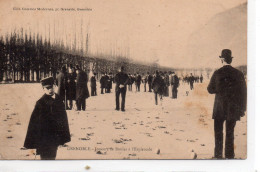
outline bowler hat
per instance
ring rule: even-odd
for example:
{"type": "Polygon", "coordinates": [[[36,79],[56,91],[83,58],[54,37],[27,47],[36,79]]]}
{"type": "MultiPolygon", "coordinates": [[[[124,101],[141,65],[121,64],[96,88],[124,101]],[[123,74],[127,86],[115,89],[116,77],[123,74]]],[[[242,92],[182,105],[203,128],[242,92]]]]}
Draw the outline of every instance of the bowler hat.
{"type": "Polygon", "coordinates": [[[222,55],[218,57],[222,58],[233,58],[232,55],[232,53],[230,49],[223,49],[221,54],[222,55]]]}
{"type": "Polygon", "coordinates": [[[42,86],[45,87],[53,86],[54,82],[54,78],[52,77],[47,77],[41,80],[41,82],[42,86]]]}

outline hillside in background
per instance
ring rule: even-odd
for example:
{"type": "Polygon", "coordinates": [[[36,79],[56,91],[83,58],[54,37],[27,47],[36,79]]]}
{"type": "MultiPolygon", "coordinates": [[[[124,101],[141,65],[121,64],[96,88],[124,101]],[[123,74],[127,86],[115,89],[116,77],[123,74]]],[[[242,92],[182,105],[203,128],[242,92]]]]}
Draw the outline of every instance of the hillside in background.
{"type": "Polygon", "coordinates": [[[223,12],[218,14],[213,17],[203,26],[198,30],[193,33],[188,40],[186,56],[190,61],[190,65],[200,60],[200,65],[204,67],[216,67],[216,64],[218,64],[218,57],[220,54],[222,49],[226,49],[227,48],[232,50],[232,54],[234,58],[233,63],[234,66],[247,65],[247,2],[236,7],[223,12]]]}

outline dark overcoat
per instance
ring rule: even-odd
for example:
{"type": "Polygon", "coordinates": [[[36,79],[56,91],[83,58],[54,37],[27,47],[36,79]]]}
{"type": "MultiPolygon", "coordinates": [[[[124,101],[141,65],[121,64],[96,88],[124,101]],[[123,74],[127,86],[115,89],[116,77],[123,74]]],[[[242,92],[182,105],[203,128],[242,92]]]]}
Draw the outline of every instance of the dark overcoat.
{"type": "Polygon", "coordinates": [[[76,100],[81,99],[85,99],[89,97],[89,92],[87,84],[88,82],[88,77],[86,73],[83,71],[81,69],[77,75],[76,90],[76,100]]]}
{"type": "Polygon", "coordinates": [[[100,86],[101,88],[105,88],[106,86],[106,77],[104,76],[102,76],[100,80],[100,86]]]}
{"type": "Polygon", "coordinates": [[[58,95],[64,99],[65,97],[65,89],[67,86],[66,87],[67,78],[66,74],[62,72],[60,72],[56,77],[56,83],[58,87],[57,92],[58,95]]]}
{"type": "Polygon", "coordinates": [[[161,95],[164,93],[165,83],[162,77],[158,75],[153,78],[152,87],[155,93],[157,93],[161,95]]]}
{"type": "Polygon", "coordinates": [[[120,85],[124,85],[125,87],[123,88],[126,88],[126,86],[129,82],[129,78],[127,74],[123,72],[120,72],[116,74],[115,78],[115,82],[116,84],[115,89],[116,91],[120,90],[119,87],[120,85]]]}
{"type": "Polygon", "coordinates": [[[71,73],[69,74],[68,75],[68,81],[66,87],[66,96],[68,97],[65,97],[69,100],[76,100],[76,84],[75,79],[76,81],[76,75],[77,77],[76,73],[71,73]]]}
{"type": "Polygon", "coordinates": [[[94,76],[92,76],[90,80],[91,82],[91,86],[90,84],[91,88],[96,88],[96,77],[94,76]]]}
{"type": "Polygon", "coordinates": [[[24,147],[30,149],[37,149],[42,147],[51,146],[55,146],[62,145],[71,140],[69,128],[67,115],[65,110],[65,106],[60,96],[56,95],[55,99],[45,94],[37,101],[29,122],[28,128],[24,144],[24,147]]]}
{"type": "Polygon", "coordinates": [[[243,73],[229,65],[226,65],[219,69],[214,72],[211,79],[207,89],[210,94],[215,94],[215,99],[213,111],[213,119],[236,120],[240,120],[240,117],[244,116],[244,112],[246,111],[247,97],[247,91],[246,84],[243,73]]]}

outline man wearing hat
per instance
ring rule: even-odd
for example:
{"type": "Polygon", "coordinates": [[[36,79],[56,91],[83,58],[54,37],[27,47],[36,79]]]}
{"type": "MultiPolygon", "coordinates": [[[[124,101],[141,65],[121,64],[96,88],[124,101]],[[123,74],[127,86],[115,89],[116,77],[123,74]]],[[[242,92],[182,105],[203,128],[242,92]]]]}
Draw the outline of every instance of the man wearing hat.
{"type": "Polygon", "coordinates": [[[55,160],[57,151],[59,145],[63,145],[71,140],[70,135],[68,120],[64,105],[63,100],[60,96],[54,93],[53,87],[54,81],[53,77],[49,77],[42,80],[41,81],[42,86],[45,93],[36,103],[35,107],[32,113],[28,127],[27,133],[24,144],[24,147],[28,149],[36,149],[36,154],[40,156],[42,160],[55,160]]]}
{"type": "Polygon", "coordinates": [[[233,59],[231,50],[227,49],[223,49],[220,58],[222,65],[224,66],[214,72],[211,79],[207,89],[210,94],[215,94],[215,101],[213,111],[214,126],[215,136],[215,145],[214,158],[221,159],[223,155],[223,125],[225,121],[226,123],[225,155],[225,158],[229,159],[233,159],[235,157],[234,148],[234,129],[237,121],[245,115],[247,100],[247,91],[246,84],[243,73],[236,69],[231,66],[232,60],[233,59]]]}
{"type": "Polygon", "coordinates": [[[125,72],[125,70],[123,66],[122,67],[120,72],[116,74],[115,79],[116,84],[115,88],[116,96],[116,110],[119,111],[119,99],[120,93],[122,98],[121,103],[121,111],[125,111],[125,102],[126,92],[127,88],[126,88],[129,81],[129,77],[128,76],[125,72]]]}

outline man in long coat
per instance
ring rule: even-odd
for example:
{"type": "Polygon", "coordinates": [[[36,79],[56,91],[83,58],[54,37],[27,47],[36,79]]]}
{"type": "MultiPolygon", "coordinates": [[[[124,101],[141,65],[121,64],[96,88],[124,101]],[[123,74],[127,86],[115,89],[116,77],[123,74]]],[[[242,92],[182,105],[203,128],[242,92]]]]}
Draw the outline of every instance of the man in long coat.
{"type": "Polygon", "coordinates": [[[234,148],[234,129],[237,121],[245,115],[247,98],[247,94],[246,83],[242,72],[234,68],[230,65],[232,61],[232,56],[231,50],[227,49],[223,49],[220,57],[223,67],[222,67],[214,72],[211,79],[207,89],[210,94],[215,94],[215,99],[213,113],[214,124],[215,138],[215,150],[214,157],[220,159],[218,158],[222,158],[223,148],[223,124],[226,120],[226,130],[225,153],[225,158],[232,159],[235,157],[234,148]]]}
{"type": "Polygon", "coordinates": [[[56,77],[56,83],[58,87],[57,93],[63,100],[64,102],[65,98],[65,92],[67,81],[67,77],[66,68],[64,65],[61,70],[57,76],[56,77]]]}
{"type": "Polygon", "coordinates": [[[115,88],[116,96],[116,110],[119,110],[119,99],[120,93],[122,98],[121,103],[121,111],[125,111],[125,101],[127,88],[126,88],[129,81],[129,77],[128,76],[125,72],[125,70],[123,66],[122,67],[120,72],[116,74],[115,79],[116,84],[115,88]]]}
{"type": "Polygon", "coordinates": [[[148,75],[147,79],[149,90],[149,92],[152,92],[152,85],[153,77],[148,71],[147,74],[148,75]]]}
{"type": "Polygon", "coordinates": [[[190,85],[190,90],[193,90],[194,89],[194,85],[193,87],[195,80],[195,78],[191,72],[190,75],[188,79],[188,81],[190,85]]]}
{"type": "Polygon", "coordinates": [[[172,92],[172,97],[173,99],[177,99],[177,96],[179,84],[179,79],[177,75],[176,75],[174,71],[171,76],[171,80],[172,92]]]}
{"type": "Polygon", "coordinates": [[[135,79],[136,89],[137,92],[140,92],[140,88],[141,82],[142,79],[140,73],[139,75],[138,71],[135,79]]]}
{"type": "Polygon", "coordinates": [[[91,80],[91,96],[96,96],[97,95],[96,88],[96,73],[93,73],[95,74],[91,77],[90,82],[91,80]]]}
{"type": "Polygon", "coordinates": [[[36,149],[36,154],[40,156],[42,160],[55,160],[57,152],[58,146],[66,143],[71,140],[70,135],[67,115],[65,110],[65,106],[61,97],[54,93],[53,86],[54,81],[53,77],[49,77],[42,80],[41,81],[45,94],[37,101],[31,116],[24,144],[24,147],[28,149],[36,149]]]}
{"type": "Polygon", "coordinates": [[[86,73],[78,67],[77,68],[77,72],[76,89],[76,99],[77,109],[78,111],[82,110],[85,111],[86,105],[86,100],[89,96],[88,86],[87,85],[88,81],[88,77],[86,73]]]}
{"type": "Polygon", "coordinates": [[[104,94],[104,89],[106,89],[106,78],[103,72],[102,75],[100,79],[101,95],[102,94],[104,94]]]}
{"type": "Polygon", "coordinates": [[[164,79],[161,77],[158,71],[156,71],[155,77],[153,79],[152,86],[155,96],[155,104],[158,105],[158,93],[160,98],[162,101],[163,92],[164,94],[165,84],[164,79]]]}
{"type": "Polygon", "coordinates": [[[73,101],[76,100],[76,79],[77,75],[74,67],[72,66],[71,66],[70,70],[67,76],[66,94],[66,99],[68,103],[66,104],[68,104],[67,109],[71,110],[73,107],[73,101]]]}

